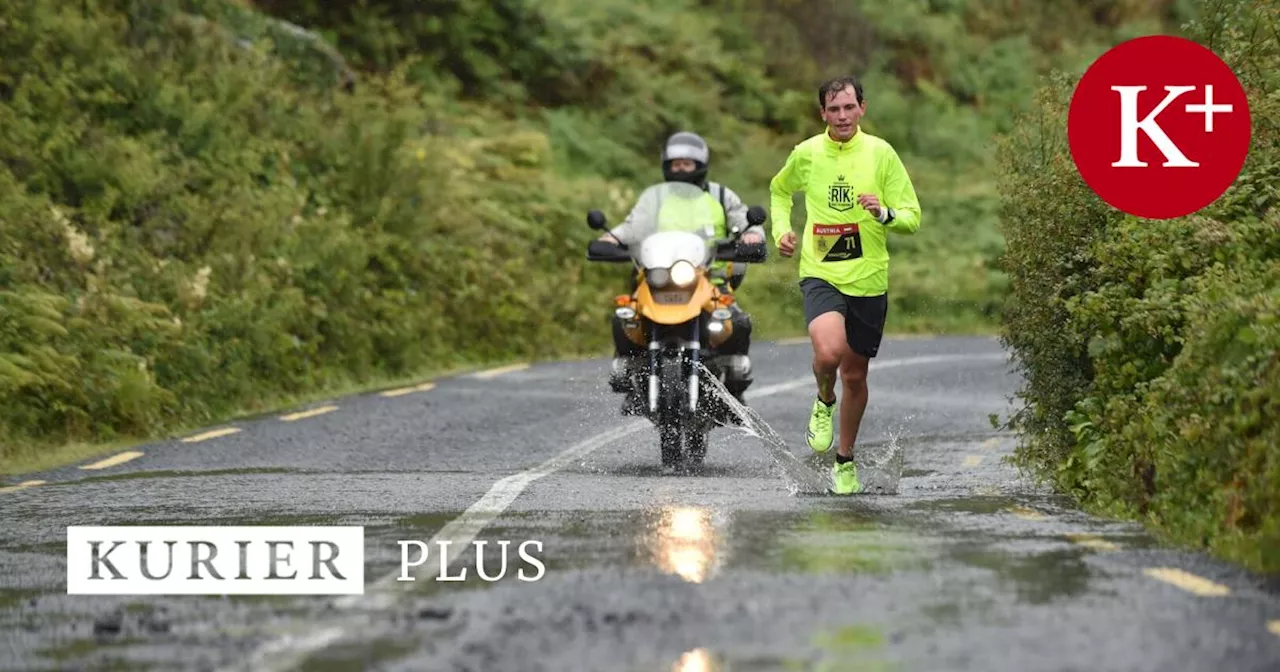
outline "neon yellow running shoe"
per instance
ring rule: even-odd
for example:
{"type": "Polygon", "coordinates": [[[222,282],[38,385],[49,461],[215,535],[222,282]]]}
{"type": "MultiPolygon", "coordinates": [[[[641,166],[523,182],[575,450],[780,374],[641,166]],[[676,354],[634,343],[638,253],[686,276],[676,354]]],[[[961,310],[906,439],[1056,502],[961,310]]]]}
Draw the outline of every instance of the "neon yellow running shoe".
{"type": "Polygon", "coordinates": [[[820,399],[815,399],[809,423],[806,437],[808,446],[815,452],[822,453],[829,451],[834,444],[834,437],[832,419],[835,404],[828,406],[820,399]]]}
{"type": "Polygon", "coordinates": [[[850,495],[860,492],[862,488],[857,477],[857,470],[854,462],[851,460],[843,463],[837,461],[833,464],[831,472],[832,482],[831,493],[839,495],[850,495]]]}

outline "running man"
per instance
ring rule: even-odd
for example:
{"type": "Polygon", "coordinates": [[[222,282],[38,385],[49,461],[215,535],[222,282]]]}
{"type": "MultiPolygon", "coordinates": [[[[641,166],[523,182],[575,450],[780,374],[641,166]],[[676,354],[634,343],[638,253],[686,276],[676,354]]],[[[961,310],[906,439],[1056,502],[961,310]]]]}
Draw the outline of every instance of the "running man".
{"type": "Polygon", "coordinates": [[[808,425],[807,443],[814,452],[825,453],[834,445],[832,418],[837,398],[835,387],[837,372],[843,381],[844,398],[840,408],[840,442],[832,468],[832,493],[846,495],[861,491],[852,451],[868,400],[867,375],[870,358],[876,357],[883,335],[888,305],[888,255],[885,241],[889,231],[914,235],[921,225],[921,210],[913,185],[897,153],[887,141],[860,130],[859,122],[867,110],[861,85],[854,77],[843,77],[824,82],[818,90],[819,110],[827,130],[796,145],[771,183],[772,238],[782,256],[791,258],[797,251],[796,235],[791,229],[792,195],[804,191],[807,215],[800,247],[799,274],[807,324],[814,352],[813,367],[818,389],[808,425]]]}

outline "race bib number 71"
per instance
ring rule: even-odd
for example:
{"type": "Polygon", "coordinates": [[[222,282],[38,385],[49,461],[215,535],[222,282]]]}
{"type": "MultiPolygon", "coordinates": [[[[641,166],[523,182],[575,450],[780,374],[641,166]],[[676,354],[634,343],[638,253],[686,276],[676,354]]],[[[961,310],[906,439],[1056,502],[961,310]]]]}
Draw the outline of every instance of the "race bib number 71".
{"type": "Polygon", "coordinates": [[[862,249],[858,223],[828,225],[822,224],[814,224],[812,238],[817,252],[824,262],[834,262],[851,260],[862,257],[862,249]]]}

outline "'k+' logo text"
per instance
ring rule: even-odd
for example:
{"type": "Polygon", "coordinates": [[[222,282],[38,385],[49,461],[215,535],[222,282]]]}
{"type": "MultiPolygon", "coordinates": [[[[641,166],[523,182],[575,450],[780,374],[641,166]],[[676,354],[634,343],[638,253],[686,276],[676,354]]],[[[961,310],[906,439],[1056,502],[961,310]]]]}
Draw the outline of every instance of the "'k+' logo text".
{"type": "Polygon", "coordinates": [[[1106,52],[1086,72],[1076,88],[1069,111],[1068,132],[1072,156],[1083,179],[1105,202],[1124,212],[1144,218],[1161,219],[1186,216],[1214,202],[1235,181],[1245,162],[1251,138],[1251,122],[1245,90],[1229,67],[1210,50],[1190,40],[1166,36],[1150,36],[1127,41],[1106,52]]]}

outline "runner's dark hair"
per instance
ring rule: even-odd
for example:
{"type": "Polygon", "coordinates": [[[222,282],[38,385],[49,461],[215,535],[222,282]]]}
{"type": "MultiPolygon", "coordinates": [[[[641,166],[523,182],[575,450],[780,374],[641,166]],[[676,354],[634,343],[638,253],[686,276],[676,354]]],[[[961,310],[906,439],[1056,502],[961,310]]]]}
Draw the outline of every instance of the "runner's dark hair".
{"type": "Polygon", "coordinates": [[[818,91],[819,107],[824,108],[829,99],[833,94],[837,94],[845,89],[849,87],[853,87],[855,91],[857,102],[861,105],[864,101],[862,84],[854,76],[845,76],[834,78],[822,83],[818,91]]]}

